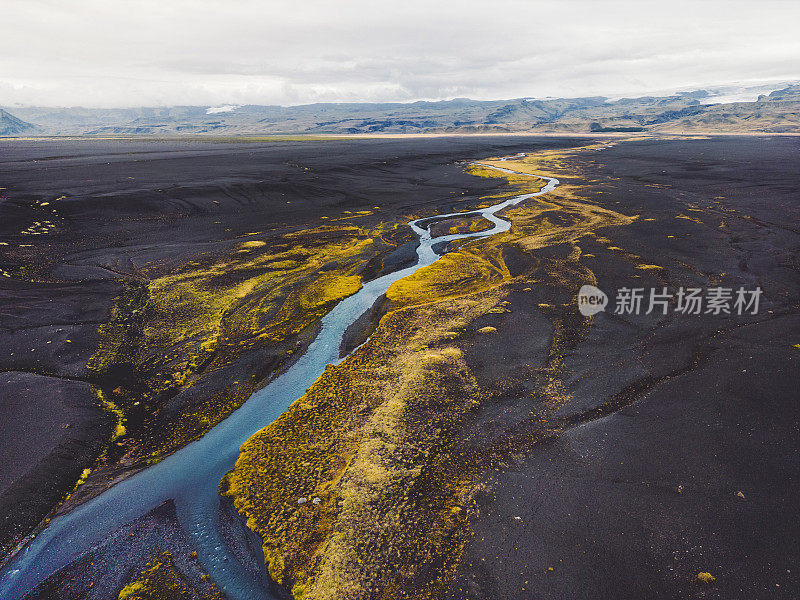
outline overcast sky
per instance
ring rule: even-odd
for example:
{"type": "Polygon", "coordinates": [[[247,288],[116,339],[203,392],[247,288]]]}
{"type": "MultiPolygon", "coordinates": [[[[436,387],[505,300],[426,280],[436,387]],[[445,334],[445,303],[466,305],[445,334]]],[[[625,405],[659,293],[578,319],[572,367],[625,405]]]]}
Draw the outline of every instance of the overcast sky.
{"type": "Polygon", "coordinates": [[[353,0],[259,0],[3,0],[0,45],[0,105],[21,104],[106,107],[153,105],[296,104],[323,101],[403,101],[465,97],[481,99],[558,96],[627,95],[724,83],[800,79],[800,0],[719,1],[489,0],[353,0]]]}

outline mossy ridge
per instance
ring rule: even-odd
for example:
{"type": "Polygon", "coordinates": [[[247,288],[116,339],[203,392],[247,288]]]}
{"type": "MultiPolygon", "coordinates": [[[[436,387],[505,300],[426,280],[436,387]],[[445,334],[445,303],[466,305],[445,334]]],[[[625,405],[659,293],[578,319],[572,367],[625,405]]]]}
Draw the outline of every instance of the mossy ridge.
{"type": "Polygon", "coordinates": [[[271,577],[293,589],[296,598],[368,597],[379,589],[404,589],[412,580],[424,580],[426,590],[431,585],[430,572],[441,572],[442,549],[455,541],[462,507],[466,500],[463,478],[448,462],[452,441],[466,415],[477,404],[477,388],[463,362],[461,351],[427,326],[438,322],[458,330],[497,303],[490,293],[463,299],[397,311],[385,317],[374,337],[340,366],[330,366],[316,383],[284,415],[246,442],[234,470],[222,481],[223,492],[232,497],[251,528],[262,536],[271,577]]]}
{"type": "Polygon", "coordinates": [[[137,579],[126,585],[119,593],[118,600],[224,600],[224,597],[214,584],[209,584],[210,591],[203,593],[192,587],[178,571],[175,566],[170,552],[166,551],[160,554],[153,560],[147,564],[137,579]]]}
{"type": "Polygon", "coordinates": [[[439,301],[445,298],[460,296],[495,286],[510,276],[497,247],[487,247],[482,245],[446,254],[431,265],[417,271],[413,274],[392,284],[386,292],[389,310],[401,307],[439,301]]]}
{"type": "MultiPolygon", "coordinates": [[[[119,424],[114,439],[122,438],[128,464],[153,461],[203,434],[240,405],[259,385],[264,376],[243,377],[219,393],[212,394],[199,405],[171,417],[166,424],[163,417],[154,417],[160,406],[209,372],[223,368],[244,352],[262,348],[276,354],[268,363],[275,369],[295,352],[295,339],[343,298],[361,288],[361,273],[369,261],[396,248],[410,234],[393,224],[380,224],[371,230],[345,224],[290,233],[274,239],[243,241],[228,255],[218,258],[204,258],[152,280],[138,270],[124,280],[122,293],[115,301],[109,321],[100,328],[100,345],[88,364],[103,403],[117,415],[119,424]]],[[[107,463],[119,458],[119,450],[110,460],[105,457],[107,463]]]]}

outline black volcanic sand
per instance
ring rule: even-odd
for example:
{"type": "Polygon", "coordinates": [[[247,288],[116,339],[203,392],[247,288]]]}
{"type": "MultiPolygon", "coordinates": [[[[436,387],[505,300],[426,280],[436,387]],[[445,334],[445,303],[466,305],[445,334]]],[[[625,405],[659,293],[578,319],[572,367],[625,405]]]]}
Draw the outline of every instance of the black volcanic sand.
{"type": "MultiPolygon", "coordinates": [[[[581,139],[473,138],[214,143],[195,141],[28,140],[0,141],[0,267],[13,277],[0,276],[0,368],[4,373],[0,405],[3,416],[0,456],[14,458],[0,462],[0,556],[5,555],[70,492],[82,470],[92,465],[109,440],[113,420],[93,404],[92,378],[85,365],[98,346],[98,327],[108,320],[113,299],[120,294],[125,276],[143,269],[157,276],[204,255],[224,254],[241,241],[241,235],[258,230],[274,235],[327,223],[321,217],[341,218],[345,211],[376,210],[351,222],[366,225],[473,208],[482,195],[505,191],[504,181],[468,176],[456,161],[581,144],[581,139]]],[[[198,394],[211,393],[253,373],[266,378],[262,356],[243,356],[231,368],[172,400],[167,409],[174,412],[194,403],[198,394]]],[[[414,258],[414,244],[400,247],[375,267],[384,270],[398,267],[414,258]]],[[[90,481],[75,498],[99,484],[90,481]]]]}
{"type": "MultiPolygon", "coordinates": [[[[800,140],[786,138],[716,138],[708,140],[638,140],[570,158],[567,170],[587,177],[561,180],[583,185],[587,199],[638,219],[629,225],[603,229],[577,242],[583,253],[579,263],[592,270],[612,301],[619,287],[761,287],[764,293],[758,315],[597,315],[591,325],[577,313],[574,297],[536,284],[527,293],[519,283],[509,295],[511,313],[485,316],[476,326],[493,325],[498,334],[477,338],[463,349],[483,388],[497,387],[497,395],[482,406],[467,436],[477,450],[502,442],[508,450],[477,497],[477,515],[470,520],[473,533],[447,597],[455,599],[523,598],[552,599],[797,598],[800,594],[800,392],[800,263],[800,140]],[[556,353],[564,360],[557,373],[562,404],[553,418],[530,418],[549,400],[536,378],[556,353]],[[552,316],[558,317],[566,333],[557,348],[551,348],[552,316]],[[717,580],[707,585],[696,582],[698,572],[710,572],[717,580]],[[507,380],[520,381],[516,387],[501,386],[507,380]]],[[[533,252],[540,261],[565,259],[571,248],[563,246],[533,252]]]]}
{"type": "Polygon", "coordinates": [[[10,538],[17,540],[25,536],[51,508],[62,500],[64,491],[72,488],[80,477],[84,465],[90,464],[101,450],[111,430],[112,419],[97,406],[95,395],[89,383],[10,371],[0,374],[0,397],[2,397],[3,415],[0,421],[0,439],[5,440],[0,449],[0,462],[3,466],[0,476],[0,525],[10,538]]]}

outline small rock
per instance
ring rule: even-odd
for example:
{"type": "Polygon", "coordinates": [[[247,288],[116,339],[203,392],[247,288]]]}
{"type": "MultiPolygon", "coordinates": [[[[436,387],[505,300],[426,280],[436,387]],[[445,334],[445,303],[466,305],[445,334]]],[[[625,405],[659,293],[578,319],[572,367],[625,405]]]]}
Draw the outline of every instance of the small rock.
{"type": "Polygon", "coordinates": [[[322,499],[318,497],[314,497],[312,501],[314,505],[315,504],[316,505],[320,504],[321,500],[322,499]]]}
{"type": "Polygon", "coordinates": [[[682,485],[678,485],[676,489],[676,490],[678,494],[682,494],[682,493],[684,489],[682,485]]]}
{"type": "Polygon", "coordinates": [[[301,505],[302,504],[306,503],[308,500],[308,499],[304,497],[300,497],[299,499],[298,497],[297,503],[301,505]]]}

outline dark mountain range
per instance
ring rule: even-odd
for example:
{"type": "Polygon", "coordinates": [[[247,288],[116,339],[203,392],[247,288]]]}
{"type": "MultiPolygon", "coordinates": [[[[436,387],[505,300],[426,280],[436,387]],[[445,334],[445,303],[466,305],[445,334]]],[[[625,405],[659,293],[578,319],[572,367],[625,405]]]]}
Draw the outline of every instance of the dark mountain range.
{"type": "Polygon", "coordinates": [[[209,107],[195,106],[113,109],[20,107],[10,108],[15,116],[0,110],[0,135],[146,135],[169,136],[188,134],[217,135],[409,133],[468,133],[528,131],[539,132],[640,131],[667,132],[764,132],[777,133],[800,132],[800,85],[791,85],[749,102],[713,103],[714,97],[704,90],[669,95],[614,99],[599,97],[481,101],[466,99],[433,102],[393,103],[325,103],[286,107],[254,105],[209,107]]]}

